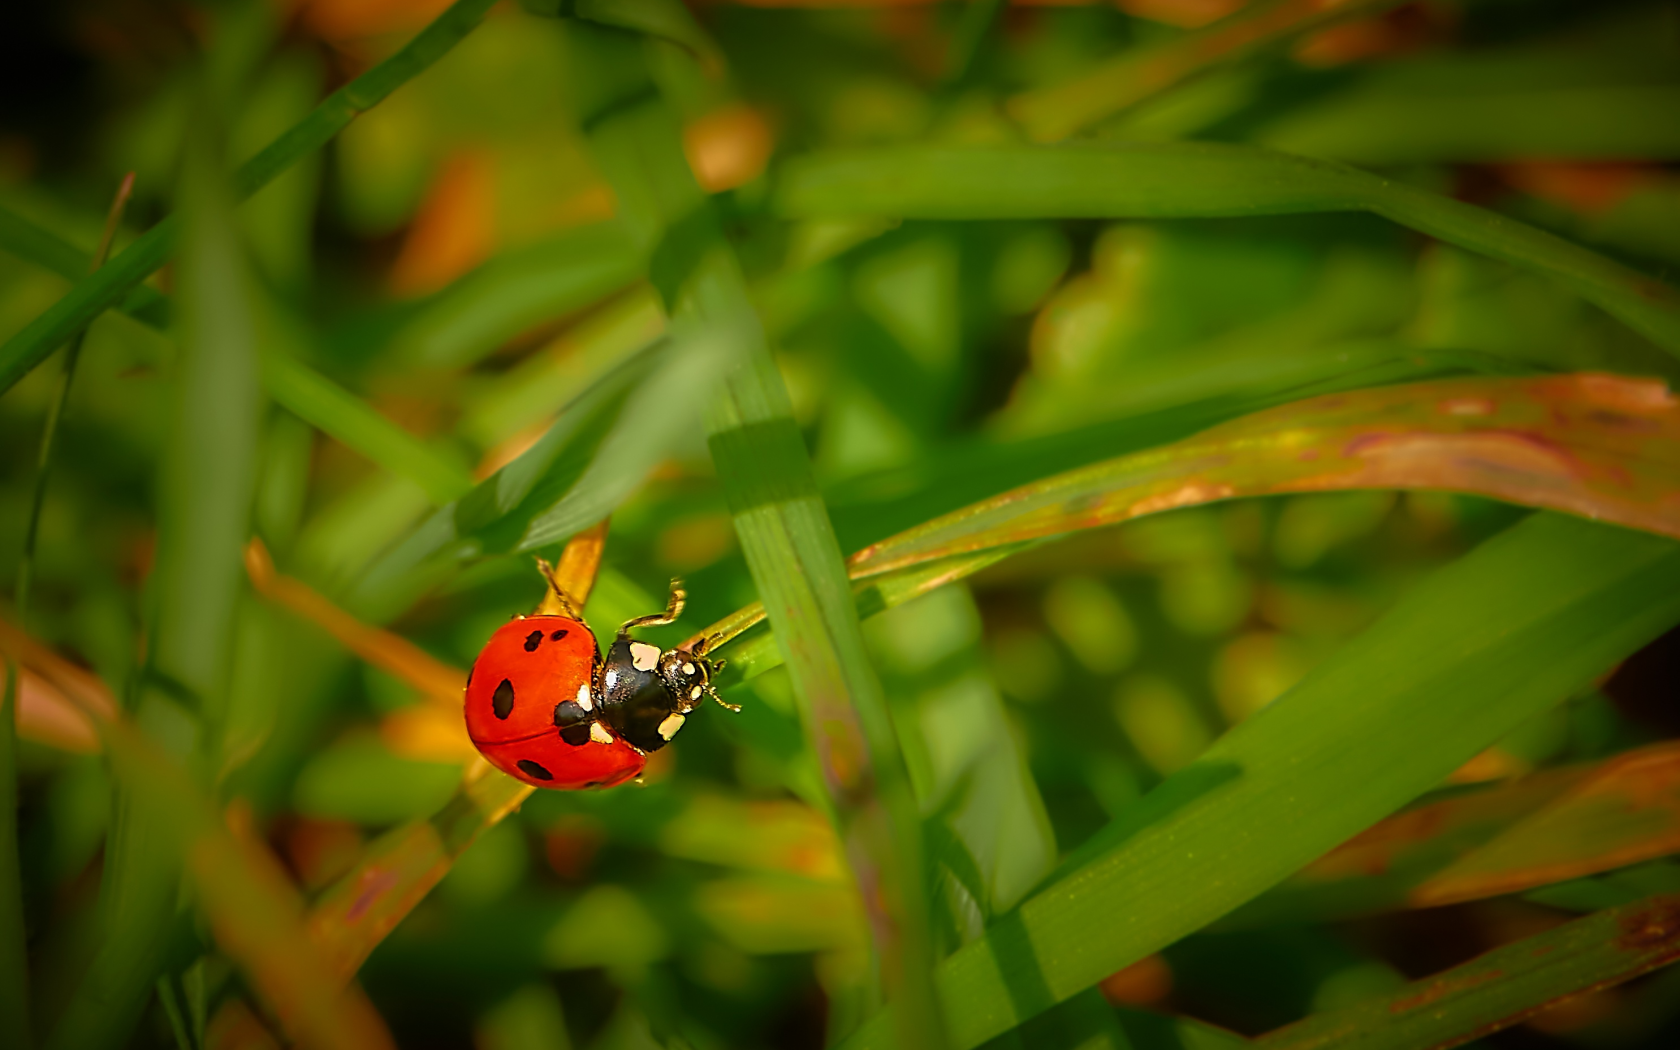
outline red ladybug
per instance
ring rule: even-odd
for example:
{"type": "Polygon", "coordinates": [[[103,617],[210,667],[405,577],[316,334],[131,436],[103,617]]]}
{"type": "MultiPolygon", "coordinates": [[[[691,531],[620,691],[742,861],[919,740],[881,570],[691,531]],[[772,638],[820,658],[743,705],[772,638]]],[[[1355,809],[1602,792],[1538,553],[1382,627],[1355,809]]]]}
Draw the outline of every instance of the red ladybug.
{"type": "Polygon", "coordinates": [[[558,789],[610,787],[640,775],[650,753],[664,747],[707,693],[717,698],[710,679],[723,664],[683,650],[666,651],[629,637],[631,628],[672,623],[680,614],[686,596],[674,580],[667,611],[623,623],[604,661],[594,637],[543,564],[551,589],[550,599],[532,616],[516,618],[493,633],[469,671],[465,694],[466,730],[478,750],[496,767],[531,786],[558,789]]]}

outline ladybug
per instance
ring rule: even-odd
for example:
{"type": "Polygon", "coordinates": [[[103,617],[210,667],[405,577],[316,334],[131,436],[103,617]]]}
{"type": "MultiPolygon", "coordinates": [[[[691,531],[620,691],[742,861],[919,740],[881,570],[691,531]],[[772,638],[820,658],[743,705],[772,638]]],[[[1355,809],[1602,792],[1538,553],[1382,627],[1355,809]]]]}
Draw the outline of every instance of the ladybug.
{"type": "Polygon", "coordinates": [[[693,651],[667,650],[629,637],[632,628],[669,624],[679,618],[686,594],[674,580],[665,613],[639,617],[623,624],[603,661],[594,635],[554,579],[551,567],[538,561],[551,589],[548,597],[533,615],[515,618],[492,635],[469,670],[464,701],[466,728],[475,747],[498,769],[533,787],[557,789],[605,788],[639,776],[650,753],[663,748],[707,694],[734,711],[739,708],[718,698],[711,681],[724,662],[704,659],[704,640],[693,651]]]}

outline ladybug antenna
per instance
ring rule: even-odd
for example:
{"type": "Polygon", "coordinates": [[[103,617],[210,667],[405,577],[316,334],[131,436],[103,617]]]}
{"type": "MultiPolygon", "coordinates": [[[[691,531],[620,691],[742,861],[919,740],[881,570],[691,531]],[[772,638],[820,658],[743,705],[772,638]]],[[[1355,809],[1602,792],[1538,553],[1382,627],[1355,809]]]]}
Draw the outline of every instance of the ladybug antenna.
{"type": "Polygon", "coordinates": [[[535,615],[549,615],[562,614],[572,619],[582,621],[581,613],[573,604],[569,596],[560,584],[554,567],[544,559],[539,557],[536,562],[539,571],[548,583],[548,592],[535,610],[535,615]]]}

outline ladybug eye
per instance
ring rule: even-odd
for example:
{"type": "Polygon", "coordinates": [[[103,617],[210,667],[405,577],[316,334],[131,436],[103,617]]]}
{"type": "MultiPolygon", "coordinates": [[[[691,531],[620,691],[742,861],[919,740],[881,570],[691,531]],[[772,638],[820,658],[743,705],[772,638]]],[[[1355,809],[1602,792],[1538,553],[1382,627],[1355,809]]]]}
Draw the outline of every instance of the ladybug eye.
{"type": "Polygon", "coordinates": [[[527,637],[524,643],[524,647],[525,651],[530,652],[535,651],[538,647],[543,639],[543,632],[539,630],[531,632],[527,637]]]}

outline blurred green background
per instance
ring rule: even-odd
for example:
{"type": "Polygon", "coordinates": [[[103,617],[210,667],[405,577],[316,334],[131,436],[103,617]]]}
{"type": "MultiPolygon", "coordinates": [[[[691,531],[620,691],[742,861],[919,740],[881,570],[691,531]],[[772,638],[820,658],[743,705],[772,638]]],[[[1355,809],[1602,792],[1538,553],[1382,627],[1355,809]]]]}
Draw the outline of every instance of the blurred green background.
{"type": "MultiPolygon", "coordinates": [[[[1241,0],[1010,5],[985,24],[964,4],[694,3],[691,10],[728,59],[726,80],[661,84],[684,120],[685,152],[738,248],[844,552],[1042,474],[1185,436],[1235,414],[1320,392],[1417,375],[1602,370],[1675,379],[1676,359],[1549,280],[1360,214],[1160,221],[780,222],[770,206],[776,159],[826,147],[1019,141],[1004,101],[1194,30],[1241,0]],[[984,28],[965,67],[952,60],[970,23],[984,28]]],[[[198,263],[244,291],[253,339],[325,375],[413,439],[382,462],[234,374],[199,402],[180,402],[176,341],[114,310],[88,330],[45,497],[28,630],[132,703],[143,692],[173,426],[182,414],[221,404],[241,435],[209,451],[213,501],[249,492],[250,526],[286,574],[461,669],[494,628],[541,597],[528,554],[485,554],[397,586],[370,571],[439,506],[520,453],[595,379],[657,350],[667,322],[638,261],[592,233],[617,207],[580,126],[576,82],[600,60],[574,25],[500,3],[466,40],[244,205],[226,229],[240,276],[198,263]]],[[[934,917],[940,946],[964,944],[1141,795],[1286,690],[1420,580],[1528,512],[1468,496],[1367,492],[1253,500],[1185,510],[1041,547],[865,624],[921,806],[991,860],[934,917]]],[[[871,1014],[865,930],[782,670],[732,692],[744,715],[705,709],[639,785],[598,794],[541,792],[474,844],[361,969],[367,993],[402,1047],[640,1047],[674,1024],[698,1047],[812,1047],[871,1014]]],[[[1099,139],[1242,142],[1347,162],[1553,230],[1660,277],[1680,263],[1680,4],[1421,0],[1289,40],[1095,124],[1099,139]]],[[[120,175],[138,176],[117,248],[170,212],[193,210],[195,139],[243,160],[443,10],[439,3],[330,0],[248,5],[80,0],[15,6],[0,19],[0,206],[90,253],[120,175]]],[[[375,835],[445,804],[471,752],[411,685],[354,657],[318,626],[238,585],[224,612],[226,697],[198,770],[219,801],[247,800],[257,829],[307,895],[351,870],[375,835]]],[[[1510,896],[1433,910],[1198,933],[1102,985],[1110,1002],[1184,1014],[1250,1035],[1383,992],[1559,920],[1555,908],[1510,896]]],[[[35,1030],[51,1030],[99,948],[98,912],[114,785],[95,747],[26,728],[19,744],[20,850],[35,1030]]],[[[757,597],[697,422],[672,433],[649,476],[628,472],[589,617],[599,633],[658,606],[673,575],[691,595],[683,623],[645,634],[667,646],[757,597]]],[[[1529,724],[1460,772],[1465,785],[1604,756],[1680,733],[1672,632],[1617,675],[1529,724]]],[[[1660,974],[1558,1008],[1485,1041],[1495,1047],[1663,1047],[1680,1042],[1680,983],[1660,974]]],[[[49,362],[0,399],[0,577],[11,591],[34,490],[37,446],[59,371],[49,362]]],[[[72,284],[24,255],[0,251],[0,336],[12,336],[72,284]]],[[[213,953],[197,970],[213,1046],[266,1045],[225,1013],[250,992],[213,953]]],[[[147,1006],[127,1045],[178,1045],[162,995],[147,1006]]],[[[178,263],[151,284],[190,302],[178,263]]]]}

